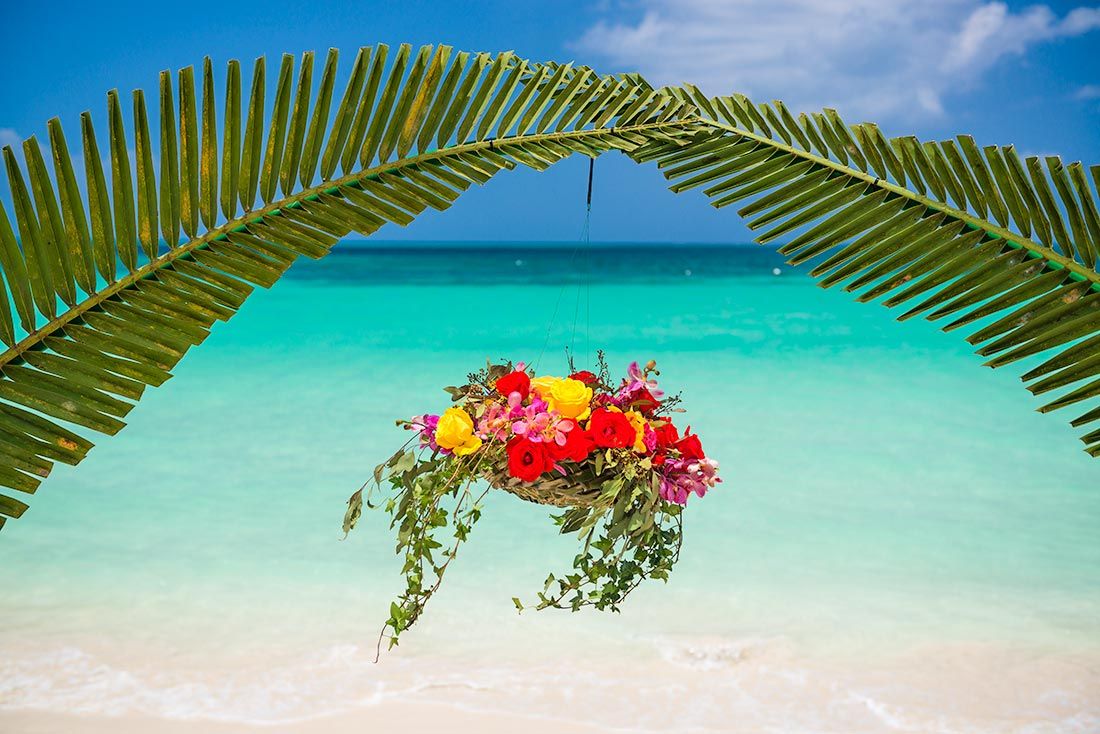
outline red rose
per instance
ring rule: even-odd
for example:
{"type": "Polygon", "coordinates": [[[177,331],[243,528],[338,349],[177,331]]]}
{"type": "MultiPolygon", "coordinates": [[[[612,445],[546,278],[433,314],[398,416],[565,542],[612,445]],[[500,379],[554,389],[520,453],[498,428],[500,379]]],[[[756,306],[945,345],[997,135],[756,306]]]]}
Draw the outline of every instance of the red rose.
{"type": "Polygon", "coordinates": [[[544,443],[537,443],[520,436],[516,436],[508,442],[506,449],[508,457],[508,466],[509,474],[525,482],[533,482],[551,465],[544,443]]]}
{"type": "Polygon", "coordinates": [[[652,466],[661,466],[667,461],[667,456],[663,453],[658,453],[653,457],[652,462],[652,466]]]}
{"type": "Polygon", "coordinates": [[[662,419],[658,426],[654,429],[657,439],[658,448],[662,449],[666,449],[674,446],[680,439],[677,428],[672,424],[671,419],[662,419]]]}
{"type": "Polygon", "coordinates": [[[524,400],[527,398],[530,390],[530,376],[524,371],[516,370],[498,379],[495,384],[498,391],[506,397],[513,392],[518,392],[524,400]]]}
{"type": "Polygon", "coordinates": [[[590,371],[586,370],[581,370],[570,375],[568,379],[574,379],[582,382],[587,385],[591,385],[596,383],[598,379],[596,375],[590,371]]]}
{"type": "Polygon", "coordinates": [[[647,388],[643,388],[634,392],[631,398],[631,406],[642,414],[647,415],[651,414],[659,405],[659,401],[653,396],[647,388]]]}
{"type": "Polygon", "coordinates": [[[558,461],[567,459],[576,462],[584,461],[589,455],[594,447],[592,438],[586,431],[582,430],[578,424],[574,423],[574,428],[566,433],[566,442],[562,447],[553,442],[548,445],[548,452],[553,459],[558,461]]]}
{"type": "Polygon", "coordinates": [[[595,445],[607,448],[622,448],[634,445],[636,433],[634,428],[623,413],[600,408],[592,412],[588,431],[595,445]]]}
{"type": "Polygon", "coordinates": [[[683,437],[674,445],[680,452],[683,458],[690,460],[699,460],[705,458],[701,444],[697,436],[690,433],[690,426],[683,437]]]}

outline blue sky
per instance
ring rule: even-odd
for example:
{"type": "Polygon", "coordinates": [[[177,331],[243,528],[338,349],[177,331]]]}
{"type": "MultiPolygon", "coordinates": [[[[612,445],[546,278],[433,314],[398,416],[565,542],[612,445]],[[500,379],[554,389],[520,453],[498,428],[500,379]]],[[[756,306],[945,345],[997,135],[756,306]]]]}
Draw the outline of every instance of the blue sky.
{"type": "MultiPolygon", "coordinates": [[[[834,105],[849,122],[875,120],[889,133],[940,139],[969,132],[983,144],[1015,144],[1024,154],[1056,154],[1093,164],[1100,159],[1100,5],[1077,2],[1024,3],[971,0],[602,0],[574,3],[305,2],[189,2],[184,10],[167,3],[8,3],[0,13],[0,38],[6,63],[0,64],[0,144],[12,144],[33,133],[44,138],[45,120],[59,115],[71,140],[76,134],[79,114],[89,108],[102,121],[108,88],[155,90],[158,71],[197,63],[208,53],[216,63],[338,47],[347,63],[358,46],[376,43],[446,43],[465,50],[514,50],[529,58],[579,61],[606,72],[640,71],[657,84],[692,80],[711,93],[742,91],[762,100],[780,98],[799,111],[834,105]]],[[[482,189],[469,192],[449,212],[425,215],[407,228],[390,227],[377,235],[391,239],[576,240],[583,220],[585,161],[573,158],[544,173],[518,172],[502,175],[482,189]]],[[[698,194],[670,195],[654,167],[639,167],[616,153],[597,160],[591,237],[595,240],[739,242],[750,238],[733,211],[711,209],[698,194]]]]}

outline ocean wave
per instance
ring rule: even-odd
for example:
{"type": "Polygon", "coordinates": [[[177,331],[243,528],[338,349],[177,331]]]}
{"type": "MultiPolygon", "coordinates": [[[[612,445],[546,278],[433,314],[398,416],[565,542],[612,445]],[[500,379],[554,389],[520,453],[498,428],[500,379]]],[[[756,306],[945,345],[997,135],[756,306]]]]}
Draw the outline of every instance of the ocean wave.
{"type": "Polygon", "coordinates": [[[751,663],[758,664],[764,662],[792,662],[794,655],[794,644],[788,639],[783,637],[731,639],[709,637],[685,639],[666,637],[655,637],[650,640],[660,657],[667,662],[699,671],[713,671],[751,663]]]}

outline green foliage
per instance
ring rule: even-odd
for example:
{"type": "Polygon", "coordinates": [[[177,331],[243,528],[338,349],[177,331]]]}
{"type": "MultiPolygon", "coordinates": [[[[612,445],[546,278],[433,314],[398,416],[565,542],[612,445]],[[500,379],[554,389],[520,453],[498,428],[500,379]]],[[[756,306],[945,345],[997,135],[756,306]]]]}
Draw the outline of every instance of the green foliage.
{"type": "Polygon", "coordinates": [[[678,560],[682,541],[682,524],[681,507],[659,499],[657,482],[624,481],[621,477],[605,481],[598,501],[592,508],[575,508],[553,518],[564,534],[576,532],[583,541],[583,550],[573,559],[573,571],[560,578],[552,574],[546,579],[543,591],[538,593],[537,609],[554,608],[577,610],[589,605],[599,610],[619,611],[619,605],[646,577],[667,581],[669,572],[678,560]]]}
{"type": "MultiPolygon", "coordinates": [[[[780,102],[758,104],[741,95],[710,98],[691,85],[655,89],[636,74],[602,76],[583,66],[528,62],[512,54],[471,54],[444,47],[377,46],[359,49],[344,89],[336,89],[338,53],[332,49],[318,71],[312,53],[281,57],[277,72],[259,58],[246,85],[238,62],[230,61],[220,91],[212,63],[160,76],[156,124],[139,89],[125,106],[117,92],[108,93],[106,127],[97,131],[88,112],[79,119],[80,172],[59,119],[47,123],[47,155],[34,136],[22,145],[22,164],[10,145],[2,151],[13,207],[0,210],[0,394],[0,485],[27,497],[58,462],[78,464],[93,445],[83,433],[116,434],[147,386],[162,384],[188,349],[204,340],[215,322],[232,318],[256,286],[269,287],[301,256],[320,258],[348,232],[370,235],[389,221],[404,226],[428,208],[447,209],[465,189],[519,164],[541,170],[574,153],[592,156],[619,149],[638,162],[656,162],[678,192],[700,187],[716,208],[735,204],[761,243],[778,242],[791,263],[805,263],[823,286],[841,285],[861,300],[908,306],[899,318],[947,319],[946,330],[981,324],[968,338],[993,368],[1028,358],[1038,363],[1023,374],[1031,392],[1052,397],[1040,411],[1074,406],[1087,453],[1100,457],[1100,167],[1018,155],[1012,147],[980,146],[968,136],[939,142],[887,137],[874,124],[847,125],[834,110],[796,116],[780,102]]],[[[27,504],[0,493],[0,524],[25,512],[27,504]]]]}
{"type": "MultiPolygon", "coordinates": [[[[419,453],[407,445],[374,470],[365,499],[362,488],[350,497],[343,527],[345,534],[356,527],[364,505],[380,509],[391,516],[390,528],[397,531],[396,554],[402,558],[406,588],[392,604],[378,641],[388,639],[391,648],[397,645],[401,635],[420,618],[448,568],[481,515],[482,501],[489,489],[484,483],[487,468],[505,463],[503,444],[497,441],[471,456],[460,457],[424,450],[419,453]],[[378,505],[370,504],[375,490],[388,493],[378,505]]],[[[619,611],[619,605],[645,578],[665,579],[678,559],[682,538],[681,507],[660,500],[656,476],[653,481],[625,479],[631,458],[629,450],[608,450],[608,466],[618,466],[623,474],[598,483],[599,496],[591,506],[573,508],[551,518],[562,534],[577,534],[583,547],[574,559],[572,572],[560,577],[550,574],[537,598],[536,609],[557,608],[577,611],[589,605],[599,610],[619,611]]],[[[527,608],[517,596],[511,598],[519,613],[527,608]]]]}
{"type": "Polygon", "coordinates": [[[466,541],[473,526],[481,516],[481,502],[487,489],[475,497],[474,490],[483,456],[458,457],[435,454],[422,460],[407,445],[375,469],[367,498],[363,498],[361,489],[350,498],[344,522],[345,534],[353,529],[359,520],[364,502],[371,508],[372,493],[388,484],[391,491],[380,507],[391,516],[390,528],[397,531],[396,554],[403,559],[402,571],[406,580],[406,589],[390,607],[390,614],[383,628],[379,643],[389,630],[389,647],[397,646],[401,633],[417,622],[429,600],[439,587],[446,569],[456,556],[461,543],[466,541]]]}

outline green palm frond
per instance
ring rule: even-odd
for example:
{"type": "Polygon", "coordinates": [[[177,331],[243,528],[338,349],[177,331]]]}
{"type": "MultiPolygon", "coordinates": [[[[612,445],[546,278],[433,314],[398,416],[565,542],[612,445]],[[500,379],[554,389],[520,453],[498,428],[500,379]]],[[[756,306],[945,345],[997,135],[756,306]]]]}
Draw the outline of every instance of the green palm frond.
{"type": "MultiPolygon", "coordinates": [[[[529,63],[513,54],[470,54],[442,46],[359,49],[342,93],[335,86],[338,53],[331,49],[317,75],[313,53],[282,57],[276,77],[269,81],[264,58],[256,60],[247,99],[239,63],[229,62],[220,109],[212,64],[205,60],[198,81],[192,68],[160,75],[158,138],[154,138],[142,92],[132,93],[132,116],[125,116],[117,91],[108,94],[108,130],[101,139],[86,112],[79,127],[85,183],[83,192],[59,120],[48,122],[52,177],[37,139],[24,142],[22,167],[10,147],[3,150],[15,217],[0,207],[0,338],[9,347],[0,357],[0,486],[32,494],[57,461],[77,464],[93,446],[80,429],[115,435],[147,386],[162,384],[188,349],[204,340],[215,321],[230,319],[256,286],[270,287],[299,256],[320,258],[349,231],[369,235],[388,222],[406,225],[425,209],[447,209],[462,191],[518,164],[541,170],[576,152],[592,156],[690,134],[694,105],[658,92],[636,76],[602,76],[583,66],[529,63]]],[[[25,511],[25,501],[0,493],[0,523],[25,511]]]]}
{"type": "MultiPolygon", "coordinates": [[[[738,211],[762,244],[789,237],[779,248],[791,264],[812,263],[811,273],[825,287],[841,284],[863,303],[881,298],[886,307],[907,306],[899,321],[923,314],[929,321],[951,317],[945,332],[981,321],[983,326],[966,338],[992,368],[1043,355],[1046,359],[1022,375],[1032,393],[1062,392],[1039,409],[1043,413],[1085,402],[1087,410],[1072,420],[1072,426],[1100,428],[1100,285],[1100,202],[1080,162],[1065,166],[1057,156],[1020,158],[1012,147],[979,147],[969,135],[941,142],[923,142],[913,137],[885,138],[875,124],[846,125],[834,109],[795,118],[781,101],[758,105],[742,95],[709,98],[689,85],[666,91],[695,105],[710,129],[705,139],[686,146],[659,141],[627,153],[637,161],[657,161],[676,192],[701,187],[716,208],[742,203],[738,211]]],[[[1082,435],[1088,454],[1100,457],[1100,429],[1082,435]]],[[[1100,188],[1100,165],[1089,168],[1094,187],[1100,188]]]]}
{"type": "MultiPolygon", "coordinates": [[[[780,248],[795,263],[811,261],[823,285],[841,283],[867,301],[884,295],[889,306],[921,299],[901,316],[955,317],[948,329],[985,319],[971,339],[995,366],[1056,349],[1026,376],[1033,392],[1064,391],[1046,410],[1086,401],[1100,394],[1099,227],[1096,197],[1081,165],[1019,158],[1011,148],[977,148],[969,138],[940,143],[884,138],[875,125],[846,126],[833,111],[796,118],[780,103],[759,106],[740,96],[708,99],[693,87],[654,89],[636,74],[605,76],[581,65],[529,62],[511,54],[460,53],[447,46],[360,48],[342,91],[336,84],[338,54],[332,49],[318,68],[313,53],[281,57],[277,72],[258,58],[246,89],[239,62],[229,62],[219,91],[212,63],[161,75],[156,120],[152,126],[142,91],[134,91],[128,115],[117,92],[108,93],[106,132],[98,135],[87,112],[80,119],[79,142],[84,171],[76,170],[60,121],[48,121],[48,146],[25,140],[21,163],[10,146],[2,152],[12,197],[12,216],[0,205],[0,338],[8,347],[0,359],[0,485],[30,495],[58,461],[76,465],[92,446],[82,431],[116,434],[147,386],[161,385],[188,349],[204,340],[215,321],[230,319],[256,286],[269,287],[301,256],[320,258],[347,233],[371,234],[388,222],[406,225],[427,208],[447,209],[462,191],[518,164],[541,170],[576,152],[593,157],[614,149],[661,166],[677,191],[701,187],[716,207],[738,202],[761,243],[794,237],[780,248]]],[[[0,526],[28,506],[14,495],[0,493],[0,526]]],[[[1088,452],[1100,456],[1100,430],[1084,436],[1088,452]]],[[[1100,409],[1094,408],[1073,422],[1081,427],[1100,421],[1100,409]]],[[[1100,185],[1100,168],[1091,168],[1092,185],[1100,185]]]]}

